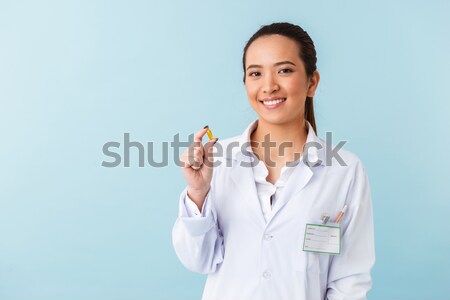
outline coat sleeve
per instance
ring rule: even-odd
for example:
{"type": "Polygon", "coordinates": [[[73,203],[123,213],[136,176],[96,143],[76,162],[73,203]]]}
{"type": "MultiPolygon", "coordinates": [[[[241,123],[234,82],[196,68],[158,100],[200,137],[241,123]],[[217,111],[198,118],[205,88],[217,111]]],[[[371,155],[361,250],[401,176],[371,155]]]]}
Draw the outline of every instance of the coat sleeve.
{"type": "Polygon", "coordinates": [[[217,220],[217,215],[213,207],[212,199],[211,199],[213,192],[211,188],[206,197],[202,210],[201,216],[190,216],[187,209],[186,204],[187,186],[180,195],[179,204],[179,215],[173,227],[172,236],[173,246],[178,257],[184,266],[188,269],[192,271],[204,274],[215,272],[218,266],[223,260],[223,237],[220,231],[217,220]]]}
{"type": "Polygon", "coordinates": [[[354,175],[350,184],[346,200],[347,208],[347,212],[342,219],[342,235],[341,254],[333,257],[330,264],[328,278],[327,299],[332,300],[360,300],[367,299],[366,295],[372,284],[371,274],[370,273],[375,261],[373,217],[370,185],[369,187],[368,177],[359,159],[353,169],[354,175]]]}

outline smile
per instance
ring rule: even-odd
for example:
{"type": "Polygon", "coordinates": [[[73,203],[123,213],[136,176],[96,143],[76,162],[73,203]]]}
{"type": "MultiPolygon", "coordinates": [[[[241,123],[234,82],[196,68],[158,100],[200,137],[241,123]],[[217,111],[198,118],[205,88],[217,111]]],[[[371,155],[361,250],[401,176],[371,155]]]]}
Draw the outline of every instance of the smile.
{"type": "Polygon", "coordinates": [[[260,102],[262,102],[266,108],[275,108],[281,105],[281,103],[285,102],[286,100],[286,98],[277,98],[279,99],[264,100],[260,100],[260,102]]]}

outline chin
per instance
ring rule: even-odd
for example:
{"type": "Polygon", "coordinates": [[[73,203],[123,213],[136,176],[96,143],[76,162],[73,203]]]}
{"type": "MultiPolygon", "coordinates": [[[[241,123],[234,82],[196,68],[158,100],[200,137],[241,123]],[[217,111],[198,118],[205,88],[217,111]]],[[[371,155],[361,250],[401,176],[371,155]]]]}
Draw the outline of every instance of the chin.
{"type": "Polygon", "coordinates": [[[277,124],[282,124],[286,122],[286,117],[280,116],[282,115],[277,116],[273,115],[269,116],[263,115],[259,115],[259,119],[266,123],[277,124]]]}
{"type": "Polygon", "coordinates": [[[263,122],[272,124],[276,125],[280,125],[293,122],[298,122],[299,120],[303,120],[304,117],[300,115],[294,117],[281,114],[273,114],[269,115],[265,114],[258,114],[260,120],[264,121],[263,122]]]}

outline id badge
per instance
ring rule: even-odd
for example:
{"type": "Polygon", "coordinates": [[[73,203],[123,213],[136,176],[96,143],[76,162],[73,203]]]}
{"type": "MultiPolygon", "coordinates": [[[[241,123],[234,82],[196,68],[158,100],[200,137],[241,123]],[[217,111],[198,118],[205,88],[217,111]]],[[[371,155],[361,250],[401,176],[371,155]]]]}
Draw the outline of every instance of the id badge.
{"type": "Polygon", "coordinates": [[[341,227],[337,224],[306,224],[305,230],[303,247],[303,251],[312,252],[324,253],[331,254],[340,254],[341,250],[341,227]]]}

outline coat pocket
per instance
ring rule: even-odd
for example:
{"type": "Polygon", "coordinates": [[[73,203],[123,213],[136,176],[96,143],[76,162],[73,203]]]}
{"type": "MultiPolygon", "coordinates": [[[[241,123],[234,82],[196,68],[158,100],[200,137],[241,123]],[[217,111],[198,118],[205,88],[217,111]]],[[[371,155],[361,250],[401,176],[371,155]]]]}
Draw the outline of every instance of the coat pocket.
{"type": "MultiPolygon", "coordinates": [[[[297,270],[309,273],[328,273],[328,266],[330,259],[330,254],[304,251],[303,250],[305,236],[305,227],[301,230],[299,246],[297,253],[298,262],[297,263],[297,270]]],[[[306,227],[306,224],[321,224],[316,220],[312,220],[303,225],[306,227]]]]}
{"type": "Polygon", "coordinates": [[[308,252],[306,252],[302,250],[303,245],[300,246],[302,247],[298,250],[297,257],[297,261],[296,265],[297,267],[297,271],[299,271],[307,273],[320,273],[323,268],[322,269],[320,264],[321,264],[319,255],[322,255],[318,253],[308,252]]]}

